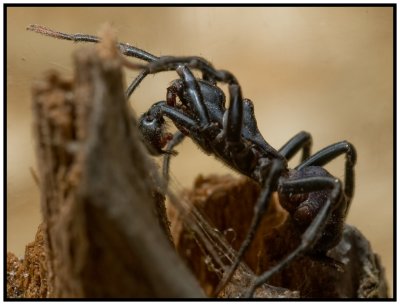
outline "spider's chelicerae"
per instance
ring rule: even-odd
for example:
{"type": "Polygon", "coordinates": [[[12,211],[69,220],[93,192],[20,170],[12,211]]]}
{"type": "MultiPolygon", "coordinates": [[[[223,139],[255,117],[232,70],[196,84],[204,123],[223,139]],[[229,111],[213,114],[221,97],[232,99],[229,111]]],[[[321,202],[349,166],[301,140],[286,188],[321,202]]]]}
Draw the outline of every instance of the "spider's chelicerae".
{"type": "MultiPolygon", "coordinates": [[[[255,278],[244,296],[251,297],[256,289],[300,254],[310,254],[324,258],[328,250],[336,246],[341,239],[344,223],[354,191],[354,166],[356,162],[356,150],[348,141],[337,142],[310,156],[312,142],[310,133],[300,132],[278,150],[269,145],[258,130],[253,103],[248,99],[242,97],[240,85],[233,74],[224,70],[217,70],[202,57],[178,57],[168,56],[158,57],[127,44],[118,43],[118,46],[122,53],[148,62],[126,91],[127,98],[147,75],[164,71],[175,70],[179,76],[167,90],[166,100],[155,103],[149,110],[140,117],[139,126],[144,142],[152,154],[160,155],[164,153],[164,176],[168,178],[169,161],[174,148],[186,137],[190,137],[206,154],[212,154],[228,166],[258,182],[262,189],[254,208],[254,214],[247,235],[238,252],[235,261],[225,272],[217,290],[220,291],[229,281],[248,248],[257,229],[263,214],[268,208],[272,193],[277,192],[281,204],[289,213],[302,236],[300,245],[275,266],[255,278]],[[322,167],[342,154],[345,154],[345,170],[344,185],[322,167]],[[300,150],[302,151],[301,163],[293,169],[288,168],[287,162],[300,150]],[[164,116],[168,118],[174,123],[178,130],[173,136],[166,131],[164,116]],[[225,104],[225,93],[217,86],[219,82],[229,84],[229,108],[225,104]],[[199,70],[202,74],[202,79],[195,78],[191,69],[199,70]]],[[[100,42],[99,37],[83,34],[67,34],[51,30],[42,26],[30,25],[28,29],[48,36],[75,41],[100,42]]]]}

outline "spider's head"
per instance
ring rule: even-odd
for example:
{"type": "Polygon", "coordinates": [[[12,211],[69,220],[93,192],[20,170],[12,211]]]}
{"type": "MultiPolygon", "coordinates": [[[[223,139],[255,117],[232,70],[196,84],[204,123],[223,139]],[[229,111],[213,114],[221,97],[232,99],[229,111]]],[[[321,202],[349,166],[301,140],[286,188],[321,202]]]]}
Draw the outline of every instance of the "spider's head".
{"type": "Polygon", "coordinates": [[[159,105],[165,103],[162,101],[155,104],[145,113],[139,118],[139,126],[138,126],[142,139],[142,140],[149,151],[152,155],[159,155],[167,153],[163,148],[172,138],[172,134],[166,131],[166,123],[162,115],[159,105]]]}

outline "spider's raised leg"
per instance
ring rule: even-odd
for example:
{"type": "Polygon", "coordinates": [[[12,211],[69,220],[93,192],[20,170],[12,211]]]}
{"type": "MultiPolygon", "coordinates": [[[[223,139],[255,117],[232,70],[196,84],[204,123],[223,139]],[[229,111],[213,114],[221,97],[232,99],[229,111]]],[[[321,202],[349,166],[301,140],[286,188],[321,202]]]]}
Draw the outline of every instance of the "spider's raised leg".
{"type": "MultiPolygon", "coordinates": [[[[76,33],[78,34],[70,34],[57,31],[51,29],[44,26],[32,24],[27,27],[27,30],[33,31],[40,34],[51,37],[64,40],[68,40],[76,42],[84,42],[99,43],[102,38],[92,35],[76,33]]],[[[137,58],[149,62],[156,61],[160,58],[150,53],[125,43],[117,43],[118,48],[120,49],[121,53],[127,56],[137,58]]],[[[135,79],[129,86],[125,94],[128,99],[133,92],[141,82],[149,73],[147,70],[143,70],[135,79]]]]}
{"type": "Polygon", "coordinates": [[[298,166],[295,169],[300,170],[305,167],[312,166],[322,166],[334,159],[342,154],[346,154],[345,171],[345,176],[344,191],[346,195],[349,199],[349,203],[354,193],[354,167],[356,163],[356,157],[357,159],[356,151],[353,145],[347,141],[343,141],[338,143],[331,145],[319,151],[306,160],[298,166]]]}
{"type": "MultiPolygon", "coordinates": [[[[86,42],[99,43],[102,38],[92,35],[76,33],[78,34],[69,34],[53,30],[44,26],[32,24],[27,27],[27,31],[28,30],[47,36],[55,38],[64,40],[68,40],[76,42],[86,42]]],[[[153,55],[145,51],[125,43],[117,43],[118,47],[123,54],[130,57],[134,57],[148,62],[154,61],[159,59],[159,57],[153,55]]]]}
{"type": "Polygon", "coordinates": [[[324,229],[332,213],[333,208],[338,205],[341,200],[344,200],[341,184],[339,180],[330,176],[321,176],[319,177],[311,177],[301,178],[294,180],[284,180],[279,186],[279,192],[289,195],[308,193],[318,191],[318,192],[326,190],[329,194],[325,201],[325,196],[317,197],[317,204],[321,207],[317,214],[303,234],[301,238],[301,242],[299,246],[276,265],[256,278],[251,285],[245,295],[246,299],[252,297],[256,288],[266,282],[273,275],[283,268],[300,254],[304,253],[311,249],[318,240],[318,236],[324,229]]]}
{"type": "Polygon", "coordinates": [[[312,143],[312,138],[310,133],[303,131],[297,134],[293,137],[279,149],[279,153],[284,156],[287,160],[290,160],[301,148],[302,150],[302,155],[301,160],[302,162],[308,158],[310,156],[312,143]]]}

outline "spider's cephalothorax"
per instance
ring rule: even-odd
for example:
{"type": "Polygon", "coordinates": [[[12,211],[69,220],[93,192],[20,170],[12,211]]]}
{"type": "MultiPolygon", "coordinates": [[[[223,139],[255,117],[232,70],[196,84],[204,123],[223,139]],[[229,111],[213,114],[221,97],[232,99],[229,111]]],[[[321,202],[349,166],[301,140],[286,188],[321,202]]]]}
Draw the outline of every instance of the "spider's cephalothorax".
{"type": "MultiPolygon", "coordinates": [[[[346,141],[339,142],[310,155],[312,142],[310,133],[299,132],[277,151],[269,145],[258,130],[252,102],[247,99],[243,99],[239,83],[232,73],[224,70],[217,70],[205,59],[198,57],[158,57],[127,44],[118,43],[118,46],[122,53],[148,62],[137,77],[128,88],[126,94],[128,98],[147,75],[175,69],[180,78],[174,81],[167,91],[166,99],[156,103],[139,119],[139,127],[144,142],[151,153],[157,155],[164,154],[164,177],[168,179],[169,162],[174,147],[180,143],[185,137],[189,137],[208,154],[213,155],[235,170],[257,181],[262,189],[254,208],[254,215],[245,239],[239,250],[234,263],[226,270],[217,290],[220,291],[227,283],[238,266],[257,229],[263,214],[268,207],[272,193],[277,191],[282,205],[289,213],[302,236],[300,245],[275,266],[258,276],[252,283],[245,296],[251,297],[256,288],[302,253],[323,256],[340,241],[346,215],[350,205],[354,189],[354,166],[356,162],[356,152],[352,144],[346,141]],[[324,169],[324,165],[343,154],[345,155],[345,170],[344,185],[324,169]],[[287,162],[300,150],[302,151],[301,163],[293,169],[288,168],[287,162]],[[165,123],[164,117],[169,118],[179,130],[173,135],[168,132],[165,123]],[[225,96],[217,83],[226,83],[229,87],[229,107],[226,106],[225,96]],[[195,79],[191,69],[202,71],[202,79],[195,79]]],[[[41,26],[32,25],[28,29],[53,37],[77,41],[99,42],[99,38],[91,35],[77,34],[73,35],[57,32],[41,26]]]]}

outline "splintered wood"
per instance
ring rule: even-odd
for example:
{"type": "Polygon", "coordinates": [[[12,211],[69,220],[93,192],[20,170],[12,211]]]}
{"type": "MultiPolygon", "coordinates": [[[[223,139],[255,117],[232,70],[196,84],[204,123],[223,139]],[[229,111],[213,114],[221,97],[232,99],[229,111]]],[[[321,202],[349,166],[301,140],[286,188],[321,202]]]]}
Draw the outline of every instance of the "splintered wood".
{"type": "Polygon", "coordinates": [[[44,298],[48,297],[48,261],[46,257],[46,249],[44,224],[39,226],[39,227],[34,241],[26,246],[24,259],[19,259],[12,253],[7,253],[7,297],[12,298],[44,298]]]}

